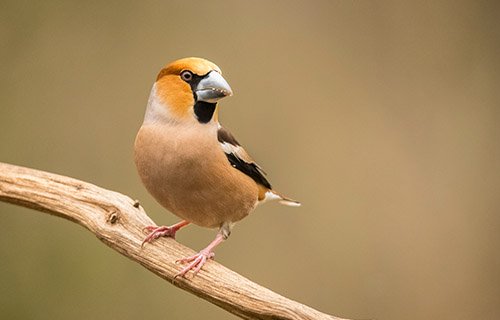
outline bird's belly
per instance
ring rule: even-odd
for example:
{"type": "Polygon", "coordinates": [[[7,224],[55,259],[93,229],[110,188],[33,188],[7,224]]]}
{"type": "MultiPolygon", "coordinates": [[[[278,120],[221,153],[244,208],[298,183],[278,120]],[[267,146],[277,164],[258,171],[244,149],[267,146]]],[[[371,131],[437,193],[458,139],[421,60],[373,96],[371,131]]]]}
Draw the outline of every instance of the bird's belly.
{"type": "Polygon", "coordinates": [[[206,227],[220,227],[222,223],[240,221],[256,206],[258,193],[256,184],[247,176],[231,167],[222,151],[217,144],[197,140],[195,144],[187,139],[169,139],[163,135],[157,142],[150,134],[146,139],[142,139],[140,131],[135,144],[143,144],[135,150],[141,150],[139,155],[136,151],[135,160],[140,176],[147,189],[160,204],[176,215],[195,224],[206,227]]]}

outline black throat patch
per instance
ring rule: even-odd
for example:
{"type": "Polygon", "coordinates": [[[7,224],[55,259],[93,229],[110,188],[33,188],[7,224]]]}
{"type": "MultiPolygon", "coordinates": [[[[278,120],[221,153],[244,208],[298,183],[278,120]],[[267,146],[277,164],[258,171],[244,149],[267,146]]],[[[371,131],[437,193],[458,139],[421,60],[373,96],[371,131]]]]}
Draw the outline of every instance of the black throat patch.
{"type": "Polygon", "coordinates": [[[210,103],[202,101],[196,101],[195,105],[194,106],[194,112],[197,118],[200,123],[209,123],[212,118],[216,108],[216,103],[210,103]]]}

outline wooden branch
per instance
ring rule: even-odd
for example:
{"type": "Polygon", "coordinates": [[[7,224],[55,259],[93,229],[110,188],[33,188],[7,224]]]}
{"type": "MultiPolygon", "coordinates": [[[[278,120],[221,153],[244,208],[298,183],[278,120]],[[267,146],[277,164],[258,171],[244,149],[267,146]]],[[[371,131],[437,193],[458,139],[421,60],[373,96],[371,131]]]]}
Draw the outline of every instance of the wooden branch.
{"type": "Polygon", "coordinates": [[[52,214],[80,224],[94,234],[105,244],[148,269],[157,275],[179,287],[204,299],[244,319],[341,319],[323,313],[280,295],[249,280],[214,261],[208,262],[200,273],[192,279],[177,278],[174,282],[174,276],[180,267],[174,262],[180,258],[193,254],[193,251],[170,238],[161,238],[141,249],[141,243],[145,235],[142,230],[146,225],[155,225],[139,204],[125,195],[98,187],[89,183],[63,176],[8,164],[0,163],[0,200],[52,214]]]}

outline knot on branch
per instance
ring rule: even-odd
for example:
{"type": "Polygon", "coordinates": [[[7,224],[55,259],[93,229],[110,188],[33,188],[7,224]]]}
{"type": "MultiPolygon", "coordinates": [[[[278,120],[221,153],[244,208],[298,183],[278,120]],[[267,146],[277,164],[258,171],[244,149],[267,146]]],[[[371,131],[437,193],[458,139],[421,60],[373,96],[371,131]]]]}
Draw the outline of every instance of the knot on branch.
{"type": "Polygon", "coordinates": [[[119,218],[119,214],[118,212],[113,210],[113,211],[110,212],[107,219],[107,222],[111,224],[115,224],[118,220],[119,218]]]}

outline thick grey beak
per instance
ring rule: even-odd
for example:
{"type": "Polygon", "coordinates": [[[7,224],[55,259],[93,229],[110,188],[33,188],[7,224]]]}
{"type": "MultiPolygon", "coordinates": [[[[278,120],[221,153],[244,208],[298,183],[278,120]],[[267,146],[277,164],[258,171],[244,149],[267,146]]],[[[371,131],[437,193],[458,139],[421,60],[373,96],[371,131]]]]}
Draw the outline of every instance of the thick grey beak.
{"type": "Polygon", "coordinates": [[[214,103],[223,98],[232,95],[232,91],[229,85],[226,81],[221,74],[215,71],[212,71],[202,79],[198,84],[195,91],[198,101],[202,101],[212,103],[214,103]]]}

